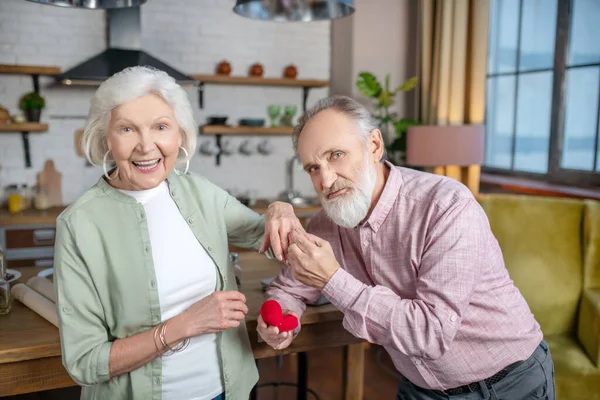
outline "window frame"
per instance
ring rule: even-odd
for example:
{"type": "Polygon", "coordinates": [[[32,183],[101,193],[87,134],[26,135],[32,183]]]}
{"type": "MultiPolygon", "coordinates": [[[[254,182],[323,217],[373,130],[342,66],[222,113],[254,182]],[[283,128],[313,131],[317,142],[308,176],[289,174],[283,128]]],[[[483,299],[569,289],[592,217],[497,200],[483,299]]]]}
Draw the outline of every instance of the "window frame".
{"type": "MultiPolygon", "coordinates": [[[[561,168],[560,161],[563,145],[564,133],[566,74],[570,27],[572,19],[572,0],[558,0],[558,4],[555,43],[553,67],[519,71],[522,21],[524,0],[519,0],[519,11],[517,53],[517,70],[513,72],[486,73],[486,90],[488,90],[488,79],[500,76],[516,76],[515,83],[514,115],[511,151],[511,165],[510,169],[482,165],[482,172],[486,173],[526,178],[554,183],[588,187],[600,186],[600,171],[585,171],[561,168]],[[548,156],[548,167],[546,173],[539,173],[514,170],[515,157],[518,92],[519,76],[534,72],[544,72],[553,71],[549,145],[548,156]]],[[[600,116],[600,87],[596,118],[594,168],[600,164],[599,154],[600,116]]],[[[581,64],[567,68],[600,67],[600,62],[595,63],[581,64]]],[[[486,104],[486,128],[487,126],[487,110],[488,104],[486,104]]]]}

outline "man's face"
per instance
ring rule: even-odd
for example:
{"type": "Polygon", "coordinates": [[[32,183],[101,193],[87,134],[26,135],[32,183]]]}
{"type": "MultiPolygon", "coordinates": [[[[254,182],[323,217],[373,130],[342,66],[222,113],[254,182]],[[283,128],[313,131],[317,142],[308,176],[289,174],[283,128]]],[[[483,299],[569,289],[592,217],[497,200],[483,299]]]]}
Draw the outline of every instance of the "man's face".
{"type": "Polygon", "coordinates": [[[346,228],[352,228],[356,226],[366,217],[371,205],[372,195],[376,180],[376,165],[378,161],[377,156],[370,151],[371,146],[362,139],[358,133],[359,127],[356,122],[344,115],[334,110],[326,110],[317,114],[305,125],[298,142],[298,153],[305,170],[310,176],[316,191],[327,214],[335,223],[346,228]]]}

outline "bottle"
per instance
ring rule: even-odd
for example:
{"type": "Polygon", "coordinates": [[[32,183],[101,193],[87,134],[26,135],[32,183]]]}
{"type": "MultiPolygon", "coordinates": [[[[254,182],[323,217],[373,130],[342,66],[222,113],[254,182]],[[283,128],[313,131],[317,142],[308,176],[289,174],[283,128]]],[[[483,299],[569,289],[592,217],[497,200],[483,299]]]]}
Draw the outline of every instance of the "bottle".
{"type": "Polygon", "coordinates": [[[6,274],[5,262],[4,257],[4,251],[2,246],[0,243],[0,314],[8,314],[11,309],[11,303],[10,284],[5,280],[6,274]]]}

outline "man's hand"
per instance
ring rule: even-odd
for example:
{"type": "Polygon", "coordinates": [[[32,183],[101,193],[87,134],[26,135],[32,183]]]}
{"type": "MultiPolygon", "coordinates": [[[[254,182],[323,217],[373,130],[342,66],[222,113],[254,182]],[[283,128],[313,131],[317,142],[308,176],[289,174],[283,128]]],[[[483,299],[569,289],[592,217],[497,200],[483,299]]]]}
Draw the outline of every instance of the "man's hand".
{"type": "MultiPolygon", "coordinates": [[[[257,331],[260,337],[269,345],[276,350],[281,350],[287,348],[291,343],[294,337],[293,331],[283,332],[279,332],[279,329],[275,326],[267,326],[267,325],[262,318],[263,317],[259,315],[257,322],[257,331]]],[[[283,315],[291,314],[290,315],[298,316],[295,313],[291,311],[284,310],[283,315]]]]}
{"type": "Polygon", "coordinates": [[[287,255],[287,262],[291,267],[297,280],[309,286],[322,290],[340,267],[336,259],[330,244],[326,241],[314,235],[295,230],[290,236],[290,244],[287,255]]]}
{"type": "Polygon", "coordinates": [[[288,250],[289,242],[289,234],[297,229],[304,233],[304,229],[295,214],[292,205],[288,203],[278,201],[270,204],[267,209],[264,215],[265,225],[265,232],[262,245],[259,251],[262,253],[271,247],[277,259],[284,262],[284,257],[288,250]]]}

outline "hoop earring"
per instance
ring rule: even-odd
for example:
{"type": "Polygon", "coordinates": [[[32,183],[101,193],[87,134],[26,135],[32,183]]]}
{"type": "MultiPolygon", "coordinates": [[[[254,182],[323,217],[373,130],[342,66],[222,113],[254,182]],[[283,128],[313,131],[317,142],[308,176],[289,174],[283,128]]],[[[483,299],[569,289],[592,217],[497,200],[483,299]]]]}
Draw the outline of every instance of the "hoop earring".
{"type": "Polygon", "coordinates": [[[182,172],[181,172],[176,169],[175,170],[176,174],[179,175],[184,175],[188,172],[189,168],[189,162],[190,162],[188,153],[186,149],[182,146],[180,146],[180,149],[184,152],[186,160],[186,167],[184,171],[182,172]]]}
{"type": "Polygon", "coordinates": [[[111,178],[107,170],[106,163],[108,154],[112,151],[108,150],[105,154],[103,158],[103,166],[104,176],[109,180],[115,179],[118,175],[119,171],[117,166],[116,171],[116,172],[114,177],[111,178]]]}

